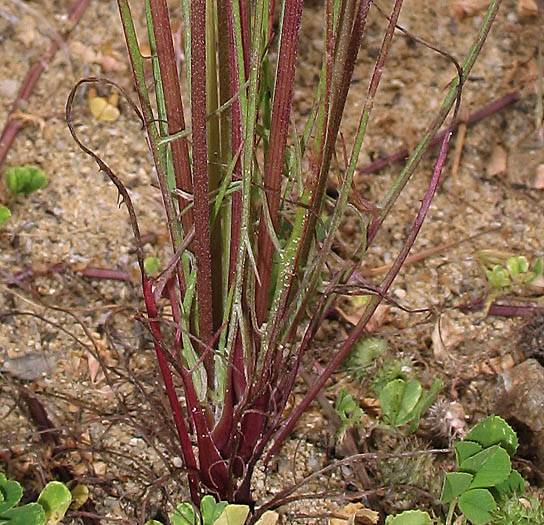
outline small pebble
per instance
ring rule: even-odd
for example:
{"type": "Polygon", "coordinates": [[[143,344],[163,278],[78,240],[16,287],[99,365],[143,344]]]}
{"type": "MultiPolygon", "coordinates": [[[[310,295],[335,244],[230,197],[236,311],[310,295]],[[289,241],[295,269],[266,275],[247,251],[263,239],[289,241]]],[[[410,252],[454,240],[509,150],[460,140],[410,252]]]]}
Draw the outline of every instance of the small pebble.
{"type": "Polygon", "coordinates": [[[405,290],[401,288],[396,288],[393,293],[396,297],[400,299],[404,299],[405,298],[407,294],[406,290],[405,290]]]}
{"type": "Polygon", "coordinates": [[[55,372],[56,366],[61,356],[47,355],[41,352],[26,355],[11,359],[5,359],[2,370],[20,379],[28,381],[34,381],[55,372]]]}
{"type": "Polygon", "coordinates": [[[14,79],[5,79],[0,82],[0,96],[7,102],[11,102],[11,99],[14,99],[17,94],[19,87],[19,82],[14,79]]]}

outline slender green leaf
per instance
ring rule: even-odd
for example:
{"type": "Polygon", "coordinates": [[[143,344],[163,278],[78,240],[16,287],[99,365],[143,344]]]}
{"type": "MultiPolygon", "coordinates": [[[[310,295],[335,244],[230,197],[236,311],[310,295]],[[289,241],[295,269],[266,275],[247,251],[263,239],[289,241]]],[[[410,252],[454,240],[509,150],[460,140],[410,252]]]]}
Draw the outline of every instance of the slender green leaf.
{"type": "Polygon", "coordinates": [[[405,424],[414,417],[414,411],[421,398],[423,390],[419,381],[415,378],[408,381],[405,386],[396,420],[396,424],[399,426],[405,424]]]}
{"type": "Polygon", "coordinates": [[[403,379],[396,379],[386,384],[386,385],[382,390],[379,397],[380,404],[383,416],[386,420],[395,425],[397,415],[400,409],[402,398],[406,383],[403,379]]]}

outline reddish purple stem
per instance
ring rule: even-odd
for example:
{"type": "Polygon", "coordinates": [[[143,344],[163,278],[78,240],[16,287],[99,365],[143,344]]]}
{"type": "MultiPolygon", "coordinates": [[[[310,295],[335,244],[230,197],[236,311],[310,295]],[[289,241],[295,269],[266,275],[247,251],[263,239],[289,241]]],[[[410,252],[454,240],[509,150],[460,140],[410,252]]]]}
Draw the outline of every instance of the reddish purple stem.
{"type": "MultiPolygon", "coordinates": [[[[28,100],[38,80],[50,61],[53,59],[60,47],[62,42],[66,40],[83,15],[91,0],[78,0],[69,13],[68,20],[72,25],[57,38],[52,40],[47,50],[29,69],[24,79],[16,99],[12,107],[12,111],[15,111],[21,107],[23,102],[28,100]]],[[[10,147],[18,133],[25,125],[23,120],[9,117],[0,138],[0,167],[5,159],[5,158],[10,147]]]]}
{"type": "MultiPolygon", "coordinates": [[[[487,117],[520,100],[520,92],[513,92],[489,104],[478,110],[469,116],[466,121],[466,126],[471,126],[487,117]]],[[[402,148],[384,157],[369,163],[358,170],[358,174],[368,174],[377,172],[390,164],[405,160],[409,155],[409,150],[406,148],[402,148]]],[[[436,145],[442,141],[447,130],[441,130],[431,141],[430,145],[436,145]]],[[[452,125],[452,132],[456,131],[461,121],[457,118],[452,125]]]]}

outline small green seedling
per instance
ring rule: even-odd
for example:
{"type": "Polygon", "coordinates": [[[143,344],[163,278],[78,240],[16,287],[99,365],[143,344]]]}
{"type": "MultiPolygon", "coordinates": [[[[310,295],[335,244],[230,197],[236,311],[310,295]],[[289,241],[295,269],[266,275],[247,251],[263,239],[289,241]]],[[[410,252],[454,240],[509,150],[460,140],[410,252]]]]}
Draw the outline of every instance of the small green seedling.
{"type": "Polygon", "coordinates": [[[492,521],[493,525],[531,525],[544,523],[544,502],[538,497],[534,495],[528,495],[522,498],[516,495],[501,503],[499,510],[492,512],[492,521]]]}
{"type": "Polygon", "coordinates": [[[382,414],[387,427],[401,427],[409,424],[407,431],[409,435],[417,430],[421,417],[424,413],[433,403],[444,385],[440,379],[435,379],[428,392],[424,392],[419,380],[415,378],[408,380],[398,378],[389,382],[380,392],[379,398],[382,414]]]}
{"type": "Polygon", "coordinates": [[[35,166],[27,165],[8,168],[5,175],[6,185],[13,195],[23,194],[27,196],[31,193],[46,186],[48,182],[48,180],[42,169],[35,166]]]}
{"type": "Polygon", "coordinates": [[[487,280],[492,290],[495,294],[513,287],[526,285],[531,283],[543,274],[544,268],[544,262],[541,256],[535,262],[531,270],[526,257],[521,255],[513,255],[492,250],[482,250],[477,252],[476,256],[485,274],[487,280]]]}
{"type": "Polygon", "coordinates": [[[31,503],[21,506],[17,506],[22,496],[23,492],[21,485],[17,481],[8,480],[4,474],[0,472],[0,525],[44,525],[46,517],[43,507],[38,503],[31,503]]]}
{"type": "Polygon", "coordinates": [[[7,480],[5,474],[0,473],[0,525],[56,525],[62,520],[72,501],[72,494],[65,484],[57,481],[49,482],[44,488],[35,502],[20,506],[17,506],[22,496],[23,492],[21,485],[17,481],[7,480]]]}
{"type": "Polygon", "coordinates": [[[147,275],[154,276],[159,273],[160,259],[156,257],[149,256],[144,259],[144,269],[147,275]]]}
{"type": "Polygon", "coordinates": [[[335,410],[341,421],[341,425],[337,432],[338,439],[342,439],[346,431],[350,427],[356,427],[361,426],[361,419],[364,413],[355,399],[343,389],[338,394],[335,405],[335,410]]]}
{"type": "Polygon", "coordinates": [[[6,206],[0,205],[0,227],[4,226],[7,222],[11,216],[11,211],[6,206]]]}
{"type": "MultiPolygon", "coordinates": [[[[210,495],[202,497],[199,514],[190,502],[184,502],[178,505],[175,511],[171,514],[170,519],[173,525],[243,525],[250,513],[250,509],[248,505],[238,504],[230,504],[225,501],[216,502],[215,498],[210,495]]],[[[277,513],[273,511],[266,511],[255,524],[257,525],[265,525],[277,522],[277,513]]],[[[148,520],[145,525],[164,525],[156,520],[148,520]]]]}
{"type": "Polygon", "coordinates": [[[518,444],[517,436],[511,427],[499,416],[489,416],[473,428],[462,441],[455,445],[458,470],[447,474],[444,481],[441,498],[441,503],[450,503],[450,509],[446,523],[451,524],[456,505],[465,518],[475,525],[484,524],[492,520],[492,512],[497,511],[498,503],[514,493],[522,493],[525,487],[521,475],[511,467],[510,457],[515,453],[518,444]]]}
{"type": "Polygon", "coordinates": [[[38,498],[37,503],[43,507],[45,514],[45,525],[56,525],[61,521],[72,501],[72,494],[65,484],[57,481],[50,481],[44,488],[38,498]]]}
{"type": "Polygon", "coordinates": [[[213,522],[216,525],[243,525],[245,522],[249,513],[249,508],[247,505],[235,504],[230,504],[225,507],[223,511],[217,520],[213,522]]]}

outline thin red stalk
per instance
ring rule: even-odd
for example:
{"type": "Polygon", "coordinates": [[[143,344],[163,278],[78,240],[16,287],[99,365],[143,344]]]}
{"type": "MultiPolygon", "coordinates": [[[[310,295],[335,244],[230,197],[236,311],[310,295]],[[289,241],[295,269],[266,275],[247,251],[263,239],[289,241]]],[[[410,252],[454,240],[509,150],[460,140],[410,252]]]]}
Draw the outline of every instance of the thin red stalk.
{"type": "MultiPolygon", "coordinates": [[[[285,11],[282,29],[281,44],[278,59],[269,142],[265,166],[264,181],[265,192],[273,228],[277,230],[286,145],[289,128],[293,93],[296,61],[299,39],[303,0],[293,0],[285,3],[285,11]]],[[[259,227],[258,248],[258,262],[257,267],[260,280],[256,290],[256,314],[259,325],[265,320],[269,304],[269,289],[273,259],[275,248],[270,236],[263,212],[262,213],[259,227]]]]}
{"type": "MultiPolygon", "coordinates": [[[[395,5],[386,30],[379,55],[374,66],[373,71],[368,90],[363,111],[361,115],[361,125],[364,118],[369,119],[373,107],[374,101],[381,79],[386,60],[390,50],[394,33],[395,27],[402,5],[402,1],[397,0],[395,5]]],[[[312,297],[308,294],[301,307],[297,318],[290,329],[289,338],[294,334],[299,323],[299,320],[312,297]]],[[[324,257],[325,253],[322,253],[319,258],[324,257]]],[[[297,303],[293,301],[293,305],[297,303]]]]}
{"type": "MultiPolygon", "coordinates": [[[[319,168],[319,176],[311,183],[314,187],[311,208],[302,238],[301,255],[300,259],[304,265],[309,252],[317,220],[320,215],[325,185],[330,168],[331,161],[335,148],[336,141],[356,61],[361,44],[371,3],[371,0],[362,0],[357,11],[349,40],[341,73],[339,85],[335,85],[333,76],[331,115],[327,127],[327,136],[319,168]]],[[[402,5],[402,1],[396,0],[395,9],[398,4],[402,5]]]]}
{"type": "MultiPolygon", "coordinates": [[[[166,0],[150,0],[150,5],[162,83],[166,110],[168,121],[168,133],[172,134],[184,130],[185,126],[183,107],[176,63],[167,3],[166,0]]],[[[177,187],[187,194],[193,193],[191,174],[191,170],[187,139],[183,137],[171,142],[172,159],[177,187]]],[[[189,231],[193,223],[193,211],[189,208],[182,216],[181,220],[185,232],[189,231]]],[[[183,210],[191,203],[186,199],[178,195],[179,210],[183,210]]]]}
{"type": "MultiPolygon", "coordinates": [[[[488,310],[487,314],[490,315],[508,317],[514,317],[518,316],[524,318],[530,318],[539,315],[544,315],[544,306],[520,304],[507,304],[492,302],[488,310]]],[[[483,310],[486,307],[487,299],[480,299],[478,301],[460,306],[458,309],[465,313],[470,312],[483,310]]]]}
{"type": "MultiPolygon", "coordinates": [[[[242,43],[243,48],[244,64],[245,77],[248,78],[249,74],[250,57],[249,54],[249,38],[250,40],[249,29],[250,25],[249,20],[249,9],[248,0],[239,0],[239,5],[241,21],[242,43]]],[[[233,0],[228,0],[231,2],[233,0]]]]}
{"type": "Polygon", "coordinates": [[[125,271],[106,268],[93,267],[89,266],[81,269],[76,265],[67,263],[57,263],[42,269],[35,269],[29,268],[21,271],[7,278],[8,285],[17,285],[23,281],[28,280],[32,280],[42,275],[46,275],[50,273],[62,273],[70,271],[77,273],[89,278],[124,281],[127,282],[133,282],[131,276],[125,271]]]}
{"type": "Polygon", "coordinates": [[[198,468],[185,420],[173,382],[172,375],[166,358],[158,341],[163,341],[160,324],[157,320],[158,313],[150,281],[143,275],[142,286],[144,299],[148,315],[150,319],[150,327],[155,338],[154,345],[161,374],[172,411],[174,421],[180,440],[185,464],[188,470],[188,478],[192,501],[197,505],[200,501],[199,478],[197,474],[198,468]]]}
{"type": "Polygon", "coordinates": [[[268,26],[267,41],[271,41],[274,30],[273,28],[274,24],[274,14],[276,2],[276,0],[269,0],[268,26]]]}
{"type": "Polygon", "coordinates": [[[196,503],[200,501],[199,481],[196,460],[193,453],[191,441],[184,421],[184,417],[174,385],[168,363],[160,345],[163,340],[159,322],[157,319],[158,313],[153,293],[151,282],[146,275],[144,268],[143,246],[136,213],[129,194],[126,188],[120,180],[104,161],[93,151],[81,142],[74,127],[71,114],[74,98],[79,85],[88,81],[84,79],[79,81],[70,92],[66,105],[66,120],[69,130],[78,146],[95,160],[99,166],[100,170],[105,172],[116,187],[127,208],[136,246],[136,255],[142,278],[142,289],[150,324],[151,330],[154,336],[154,344],[161,373],[170,404],[188,472],[188,477],[192,501],[196,503]]]}
{"type": "MultiPolygon", "coordinates": [[[[381,301],[380,297],[371,308],[367,309],[359,322],[354,328],[335,356],[320,375],[301,401],[297,405],[275,437],[274,442],[267,456],[268,458],[274,453],[289,434],[300,417],[323,387],[332,374],[342,362],[355,343],[362,335],[371,316],[381,301]]],[[[451,126],[443,139],[442,145],[429,186],[422,201],[409,235],[393,266],[380,286],[381,296],[386,293],[400,270],[410,251],[420,230],[437,188],[446,158],[448,145],[451,134],[451,126]]]]}
{"type": "MultiPolygon", "coordinates": [[[[349,50],[339,93],[331,111],[334,113],[328,128],[327,141],[319,170],[319,177],[311,182],[313,186],[311,209],[307,218],[301,238],[301,242],[295,257],[295,268],[307,257],[320,210],[323,191],[328,172],[345,102],[357,56],[357,52],[360,47],[370,5],[370,0],[362,0],[356,16],[349,45],[349,50]]],[[[264,362],[272,362],[272,356],[276,348],[275,341],[280,332],[281,324],[284,319],[290,294],[285,294],[283,301],[275,317],[274,331],[270,339],[269,355],[264,362]]],[[[266,383],[270,367],[263,367],[263,372],[260,379],[259,388],[266,383]]],[[[288,285],[291,292],[296,275],[292,274],[288,285]]]]}
{"type": "MultiPolygon", "coordinates": [[[[66,40],[80,20],[91,1],[92,0],[77,0],[68,15],[68,20],[71,24],[67,30],[56,37],[52,40],[47,50],[29,69],[24,79],[16,99],[13,104],[12,111],[19,109],[29,98],[38,80],[50,61],[53,59],[60,47],[62,42],[66,40]]],[[[0,166],[1,166],[12,144],[20,129],[25,125],[22,120],[9,117],[0,138],[0,166]]]]}
{"type": "MultiPolygon", "coordinates": [[[[197,292],[199,336],[205,345],[210,345],[213,335],[212,281],[211,264],[208,165],[207,135],[206,54],[206,0],[192,0],[191,5],[191,44],[192,48],[191,67],[191,103],[192,125],[192,150],[194,189],[195,247],[195,254],[197,265],[197,292]]],[[[213,385],[214,377],[214,355],[209,351],[204,361],[208,377],[209,386],[213,385]]]]}
{"type": "MultiPolygon", "coordinates": [[[[471,114],[465,122],[467,126],[471,126],[483,119],[488,117],[510,105],[520,100],[521,96],[519,92],[512,92],[499,99],[494,101],[471,114]]],[[[367,174],[374,173],[393,163],[404,160],[408,157],[410,151],[406,148],[401,148],[382,158],[376,160],[367,164],[358,170],[358,174],[367,174]]],[[[430,145],[436,145],[442,141],[447,130],[442,130],[431,140],[430,145]]],[[[452,126],[452,131],[456,131],[460,123],[457,118],[452,126]]]]}

